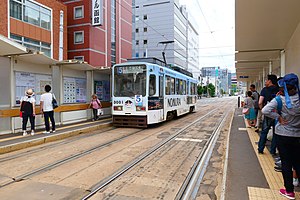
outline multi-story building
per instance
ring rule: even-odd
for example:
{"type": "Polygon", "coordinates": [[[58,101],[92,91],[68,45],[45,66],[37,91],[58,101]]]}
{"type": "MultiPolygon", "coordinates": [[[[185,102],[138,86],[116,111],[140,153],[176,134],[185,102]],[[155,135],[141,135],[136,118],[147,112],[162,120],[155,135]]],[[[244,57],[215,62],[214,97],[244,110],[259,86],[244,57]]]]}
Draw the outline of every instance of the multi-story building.
{"type": "Polygon", "coordinates": [[[99,0],[81,0],[77,1],[69,0],[62,0],[68,8],[68,59],[76,59],[83,60],[96,67],[110,67],[114,64],[124,62],[129,58],[131,58],[132,40],[132,0],[125,0],[121,1],[115,0],[109,0],[105,1],[99,0]]]}
{"type": "Polygon", "coordinates": [[[33,50],[42,52],[49,57],[58,60],[62,60],[67,58],[67,31],[66,27],[67,19],[67,8],[60,2],[56,0],[3,0],[0,9],[1,16],[0,19],[0,34],[1,34],[33,50]]]}
{"type": "Polygon", "coordinates": [[[151,1],[145,0],[135,0],[133,8],[133,12],[135,15],[135,19],[133,25],[133,37],[132,56],[141,58],[146,57],[155,57],[163,60],[162,52],[165,51],[166,60],[168,64],[175,65],[191,71],[193,72],[196,65],[197,61],[193,59],[189,60],[189,52],[192,57],[195,53],[194,51],[188,52],[189,46],[190,45],[188,37],[188,33],[190,33],[192,39],[195,43],[191,49],[198,43],[197,34],[198,36],[196,29],[192,23],[188,18],[186,7],[179,4],[179,0],[166,1],[162,0],[151,1]]]}
{"type": "Polygon", "coordinates": [[[197,31],[198,26],[193,17],[192,18],[190,14],[188,16],[188,35],[187,56],[188,64],[187,69],[193,74],[194,78],[195,78],[199,79],[200,77],[199,55],[199,35],[197,31]]]}
{"type": "Polygon", "coordinates": [[[201,73],[203,78],[206,83],[212,83],[216,88],[216,94],[221,94],[221,91],[227,93],[228,93],[229,90],[228,85],[228,69],[222,69],[219,67],[204,67],[201,69],[201,73]]]}

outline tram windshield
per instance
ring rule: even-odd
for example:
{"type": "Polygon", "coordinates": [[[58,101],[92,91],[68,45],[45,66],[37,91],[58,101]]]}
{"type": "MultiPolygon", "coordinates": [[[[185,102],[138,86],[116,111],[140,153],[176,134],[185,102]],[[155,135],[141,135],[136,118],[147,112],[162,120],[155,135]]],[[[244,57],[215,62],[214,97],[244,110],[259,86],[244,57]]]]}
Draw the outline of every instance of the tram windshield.
{"type": "Polygon", "coordinates": [[[115,67],[114,72],[114,96],[118,97],[127,96],[141,95],[144,96],[146,95],[146,66],[144,65],[135,65],[131,66],[125,65],[127,66],[119,66],[115,67]]]}

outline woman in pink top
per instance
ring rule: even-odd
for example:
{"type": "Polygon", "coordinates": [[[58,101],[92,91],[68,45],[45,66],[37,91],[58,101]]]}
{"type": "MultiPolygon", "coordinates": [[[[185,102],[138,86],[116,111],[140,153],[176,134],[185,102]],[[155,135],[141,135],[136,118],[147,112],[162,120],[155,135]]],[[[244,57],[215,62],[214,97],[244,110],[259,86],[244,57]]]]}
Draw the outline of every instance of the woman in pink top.
{"type": "Polygon", "coordinates": [[[98,109],[102,108],[102,107],[101,103],[96,94],[93,94],[92,97],[92,99],[90,103],[89,107],[93,109],[93,114],[94,118],[92,120],[94,121],[98,119],[97,112],[98,109]]]}

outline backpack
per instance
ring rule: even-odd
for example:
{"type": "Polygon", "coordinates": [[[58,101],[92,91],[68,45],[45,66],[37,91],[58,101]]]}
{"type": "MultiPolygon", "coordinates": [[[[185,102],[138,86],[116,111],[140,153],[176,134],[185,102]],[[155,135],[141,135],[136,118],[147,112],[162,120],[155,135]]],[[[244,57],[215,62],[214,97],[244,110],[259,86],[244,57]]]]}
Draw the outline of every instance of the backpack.
{"type": "Polygon", "coordinates": [[[22,113],[27,113],[25,114],[32,115],[33,113],[33,108],[32,103],[31,103],[28,101],[22,101],[21,107],[20,111],[21,109],[22,113]]]}
{"type": "MultiPolygon", "coordinates": [[[[257,94],[257,96],[258,96],[256,101],[255,102],[254,107],[255,109],[259,109],[259,102],[260,94],[256,91],[252,92],[257,94]]],[[[254,98],[254,100],[255,100],[255,99],[254,98]]]]}

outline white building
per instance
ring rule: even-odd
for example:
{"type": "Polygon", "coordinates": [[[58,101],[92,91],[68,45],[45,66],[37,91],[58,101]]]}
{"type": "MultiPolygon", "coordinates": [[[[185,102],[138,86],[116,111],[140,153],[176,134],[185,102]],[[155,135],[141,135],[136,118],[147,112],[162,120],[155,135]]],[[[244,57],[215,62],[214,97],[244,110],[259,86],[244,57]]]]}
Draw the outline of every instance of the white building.
{"type": "Polygon", "coordinates": [[[145,0],[135,0],[133,8],[133,12],[135,16],[133,24],[133,44],[132,46],[133,58],[154,57],[163,60],[162,52],[165,51],[166,60],[168,64],[179,66],[192,72],[196,71],[194,68],[199,65],[198,56],[195,51],[188,52],[189,46],[193,49],[197,49],[198,42],[196,29],[191,22],[189,24],[186,7],[179,4],[179,0],[163,1],[165,0],[155,0],[151,1],[145,0]],[[189,54],[197,59],[189,60],[189,54]],[[188,37],[189,34],[191,37],[191,41],[188,37]]]}

